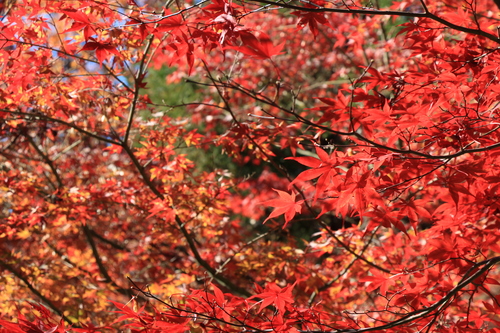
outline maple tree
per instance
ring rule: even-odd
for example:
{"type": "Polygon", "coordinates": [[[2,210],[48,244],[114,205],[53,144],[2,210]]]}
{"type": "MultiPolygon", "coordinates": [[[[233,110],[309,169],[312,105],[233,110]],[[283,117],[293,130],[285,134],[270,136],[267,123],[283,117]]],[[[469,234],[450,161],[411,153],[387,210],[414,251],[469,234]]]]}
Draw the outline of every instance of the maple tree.
{"type": "Polygon", "coordinates": [[[8,332],[462,332],[500,332],[500,178],[496,169],[500,166],[500,78],[500,11],[493,1],[381,1],[269,0],[133,1],[47,1],[22,0],[0,2],[0,218],[0,332],[8,332]],[[150,78],[167,67],[165,93],[178,94],[172,87],[189,81],[189,100],[172,96],[166,103],[152,94],[150,78]],[[207,154],[213,156],[212,164],[200,161],[207,154]]]}

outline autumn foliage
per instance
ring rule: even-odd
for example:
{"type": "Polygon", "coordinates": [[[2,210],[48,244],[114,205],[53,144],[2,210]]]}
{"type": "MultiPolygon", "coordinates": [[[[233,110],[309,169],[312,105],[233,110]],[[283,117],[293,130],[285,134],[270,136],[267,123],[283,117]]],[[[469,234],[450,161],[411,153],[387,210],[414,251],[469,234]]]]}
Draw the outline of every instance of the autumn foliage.
{"type": "Polygon", "coordinates": [[[66,1],[4,0],[0,4],[0,332],[293,332],[500,332],[500,9],[490,0],[402,1],[249,0],[153,1],[66,1]],[[168,66],[164,89],[190,84],[196,95],[172,105],[151,94],[153,75],[168,66]]]}

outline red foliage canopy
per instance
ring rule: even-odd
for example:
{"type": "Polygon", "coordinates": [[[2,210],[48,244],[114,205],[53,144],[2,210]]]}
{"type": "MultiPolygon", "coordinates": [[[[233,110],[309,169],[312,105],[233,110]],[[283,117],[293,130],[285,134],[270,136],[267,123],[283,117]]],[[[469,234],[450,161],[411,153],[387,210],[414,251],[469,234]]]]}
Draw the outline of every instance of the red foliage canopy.
{"type": "Polygon", "coordinates": [[[58,1],[13,0],[0,2],[0,332],[369,332],[500,332],[500,97],[500,11],[492,1],[375,1],[273,0],[130,1],[58,1]],[[167,94],[187,80],[196,94],[175,104],[161,102],[150,91],[155,71],[170,66],[165,82],[167,94]]]}

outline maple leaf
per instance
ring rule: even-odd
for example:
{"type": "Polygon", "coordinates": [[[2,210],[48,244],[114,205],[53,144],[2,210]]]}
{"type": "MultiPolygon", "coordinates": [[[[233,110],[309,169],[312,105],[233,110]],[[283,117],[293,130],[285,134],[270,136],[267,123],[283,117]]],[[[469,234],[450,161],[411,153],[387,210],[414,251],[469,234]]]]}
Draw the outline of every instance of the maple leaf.
{"type": "Polygon", "coordinates": [[[117,317],[116,322],[118,322],[132,318],[140,318],[140,314],[144,309],[145,306],[141,307],[138,311],[135,311],[125,305],[122,304],[111,300],[108,301],[112,303],[120,310],[118,311],[112,311],[115,313],[122,314],[118,319],[117,317]]]}
{"type": "Polygon", "coordinates": [[[294,184],[300,181],[308,181],[319,177],[319,178],[316,184],[316,192],[314,198],[314,202],[317,200],[318,196],[324,192],[330,184],[332,179],[337,173],[335,167],[337,163],[337,157],[333,153],[330,157],[324,150],[319,147],[314,147],[319,158],[309,157],[290,157],[286,159],[294,160],[301,164],[312,168],[301,173],[290,183],[290,187],[294,184]]]}
{"type": "Polygon", "coordinates": [[[269,283],[266,287],[262,293],[253,296],[249,299],[259,298],[262,300],[256,304],[260,303],[259,313],[266,307],[271,305],[275,307],[280,313],[284,312],[287,304],[293,304],[294,302],[292,291],[296,283],[292,285],[281,288],[274,283],[269,283]]]}
{"type": "Polygon", "coordinates": [[[183,22],[182,18],[173,14],[170,10],[166,10],[164,18],[157,22],[157,25],[155,29],[155,33],[167,32],[182,33],[187,31],[187,26],[183,22]]]}
{"type": "Polygon", "coordinates": [[[282,228],[286,227],[287,223],[292,220],[296,213],[301,213],[301,205],[304,201],[302,200],[295,202],[296,197],[295,193],[290,194],[286,192],[274,189],[273,190],[277,192],[280,198],[278,199],[274,199],[262,202],[267,205],[275,208],[264,222],[272,218],[285,214],[285,224],[282,228]]]}
{"type": "Polygon", "coordinates": [[[23,329],[21,329],[19,324],[10,322],[0,319],[0,325],[9,330],[9,332],[16,333],[23,333],[27,331],[23,329]]]}
{"type": "Polygon", "coordinates": [[[105,148],[104,149],[104,150],[109,151],[110,154],[120,154],[122,152],[123,148],[123,147],[116,145],[110,145],[105,148]]]}
{"type": "Polygon", "coordinates": [[[380,293],[383,295],[386,295],[390,280],[395,276],[391,276],[387,277],[386,274],[374,270],[372,271],[371,272],[372,276],[361,277],[359,280],[361,282],[370,282],[369,286],[365,289],[369,292],[374,290],[380,287],[380,293]]]}
{"type": "Polygon", "coordinates": [[[131,18],[127,23],[126,21],[126,25],[129,26],[129,25],[135,27],[137,31],[138,29],[139,35],[140,35],[142,40],[146,39],[146,38],[148,35],[148,25],[141,21],[133,18],[131,18]]]}
{"type": "Polygon", "coordinates": [[[65,32],[77,31],[83,29],[84,31],[84,37],[87,41],[91,35],[95,33],[95,29],[93,27],[93,23],[89,17],[83,12],[79,10],[66,10],[61,13],[65,14],[61,17],[61,20],[66,18],[70,18],[74,21],[71,27],[65,30],[65,32]]]}
{"type": "Polygon", "coordinates": [[[92,38],[90,38],[90,41],[86,42],[86,44],[79,50],[82,51],[86,50],[95,51],[98,62],[101,64],[108,58],[110,54],[113,54],[117,56],[120,56],[120,54],[116,48],[116,47],[108,43],[104,43],[98,42],[92,38]]]}
{"type": "Polygon", "coordinates": [[[260,33],[259,38],[248,32],[243,32],[239,35],[242,41],[242,46],[232,46],[228,47],[241,52],[246,55],[250,56],[257,59],[269,59],[273,56],[281,54],[280,52],[284,45],[284,43],[274,46],[269,36],[264,33],[260,33]]]}
{"type": "MultiPolygon", "coordinates": [[[[295,11],[290,14],[298,16],[300,18],[296,26],[302,27],[308,25],[315,38],[316,38],[319,32],[318,27],[318,23],[324,25],[331,27],[328,20],[325,17],[324,13],[305,12],[295,11]]],[[[305,6],[308,7],[313,7],[311,6],[305,6]]]]}

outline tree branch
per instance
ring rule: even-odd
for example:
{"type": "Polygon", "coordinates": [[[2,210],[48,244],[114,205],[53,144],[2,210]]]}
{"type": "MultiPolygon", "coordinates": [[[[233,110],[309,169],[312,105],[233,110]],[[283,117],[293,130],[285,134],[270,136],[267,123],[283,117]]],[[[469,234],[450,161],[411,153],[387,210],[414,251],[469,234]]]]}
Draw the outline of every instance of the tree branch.
{"type": "Polygon", "coordinates": [[[121,146],[121,142],[116,141],[99,135],[88,131],[72,123],[69,123],[65,121],[47,116],[41,113],[32,113],[17,111],[13,111],[5,109],[0,109],[0,112],[8,113],[9,114],[28,117],[28,119],[23,120],[30,121],[44,120],[48,121],[61,124],[68,127],[72,128],[79,132],[88,136],[104,142],[112,144],[121,146]]]}
{"type": "Polygon", "coordinates": [[[380,226],[377,226],[371,235],[369,239],[362,249],[359,254],[355,255],[354,259],[334,278],[327,282],[321,287],[318,288],[316,292],[315,290],[311,295],[308,302],[309,306],[311,306],[315,299],[319,294],[319,293],[324,291],[328,289],[344,275],[347,273],[354,264],[354,263],[362,258],[364,258],[363,255],[370,245],[376,233],[380,226]]]}
{"type": "MultiPolygon", "coordinates": [[[[179,229],[187,242],[190,249],[197,263],[207,271],[211,276],[213,278],[222,285],[234,292],[247,297],[251,295],[247,290],[236,285],[224,277],[206,262],[201,256],[192,237],[187,230],[183,222],[177,214],[175,216],[175,221],[179,229]]],[[[165,197],[152,182],[147,172],[138,161],[131,148],[124,142],[122,146],[125,151],[140,174],[144,182],[157,198],[165,201],[165,197]]]]}
{"type": "Polygon", "coordinates": [[[415,311],[414,311],[395,321],[379,326],[357,329],[335,330],[324,332],[326,331],[306,331],[310,333],[359,333],[375,331],[381,331],[396,327],[419,319],[433,315],[434,311],[438,312],[441,311],[448,306],[449,302],[455,297],[457,293],[482,275],[495,265],[500,263],[500,255],[480,262],[475,264],[469,269],[456,286],[452,289],[441,299],[432,305],[428,307],[415,311]],[[480,269],[477,268],[484,266],[480,269]],[[479,269],[475,272],[473,271],[479,269]]]}
{"type": "MultiPolygon", "coordinates": [[[[320,225],[326,229],[329,234],[339,245],[345,249],[351,254],[373,267],[378,269],[386,273],[390,273],[390,271],[383,268],[371,262],[350,249],[348,245],[343,242],[333,233],[329,227],[324,221],[317,219],[320,225]]],[[[234,114],[230,106],[228,101],[225,97],[215,79],[210,73],[205,63],[205,66],[209,78],[212,82],[217,91],[220,97],[223,101],[226,109],[230,114],[234,122],[240,127],[242,126],[239,121],[234,114]]],[[[266,156],[267,159],[291,184],[292,180],[290,177],[280,166],[276,164],[263,148],[246,132],[245,135],[252,143],[255,147],[259,149],[264,156],[266,156]]],[[[307,201],[305,194],[301,191],[295,183],[293,186],[296,191],[301,195],[304,200],[304,203],[308,210],[314,215],[314,211],[307,201]]]]}
{"type": "MultiPolygon", "coordinates": [[[[261,4],[268,4],[277,6],[283,8],[316,13],[332,13],[355,14],[386,16],[408,17],[423,18],[428,18],[440,23],[449,28],[466,33],[484,37],[495,42],[500,44],[500,38],[483,30],[467,28],[450,22],[438,16],[427,11],[422,13],[397,11],[369,9],[355,9],[327,8],[319,6],[313,7],[306,7],[290,4],[291,2],[263,0],[249,0],[249,2],[253,2],[261,4]]],[[[500,0],[494,0],[499,2],[500,0]]]]}
{"type": "Polygon", "coordinates": [[[0,259],[0,266],[6,270],[10,272],[16,277],[22,281],[34,295],[35,295],[45,304],[56,313],[63,318],[63,320],[73,327],[79,328],[79,326],[72,322],[69,318],[64,315],[63,311],[59,309],[56,305],[35,288],[33,284],[29,282],[27,278],[25,277],[19,272],[11,265],[7,263],[0,259]]]}
{"type": "Polygon", "coordinates": [[[56,167],[55,167],[53,162],[38,146],[34,141],[32,137],[27,134],[25,136],[28,140],[32,146],[42,158],[47,165],[48,165],[55,177],[59,188],[63,187],[63,183],[61,177],[60,177],[56,167]]]}

